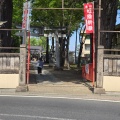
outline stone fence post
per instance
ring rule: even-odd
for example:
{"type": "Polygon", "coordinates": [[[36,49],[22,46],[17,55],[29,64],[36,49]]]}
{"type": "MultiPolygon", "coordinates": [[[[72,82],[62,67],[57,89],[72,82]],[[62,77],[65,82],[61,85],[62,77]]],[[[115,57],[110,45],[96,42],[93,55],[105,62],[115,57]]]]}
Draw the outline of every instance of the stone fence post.
{"type": "Polygon", "coordinates": [[[25,85],[26,83],[26,46],[27,45],[24,44],[20,45],[20,74],[19,85],[25,85]]]}
{"type": "Polygon", "coordinates": [[[26,80],[26,45],[25,44],[21,44],[20,47],[20,64],[19,77],[19,85],[16,89],[17,92],[22,92],[27,91],[26,80]]]}
{"type": "Polygon", "coordinates": [[[103,64],[104,60],[103,62],[104,50],[104,46],[98,46],[97,51],[97,61],[96,68],[97,66],[96,80],[96,88],[94,89],[94,93],[102,94],[106,92],[105,91],[103,88],[103,64]]]}

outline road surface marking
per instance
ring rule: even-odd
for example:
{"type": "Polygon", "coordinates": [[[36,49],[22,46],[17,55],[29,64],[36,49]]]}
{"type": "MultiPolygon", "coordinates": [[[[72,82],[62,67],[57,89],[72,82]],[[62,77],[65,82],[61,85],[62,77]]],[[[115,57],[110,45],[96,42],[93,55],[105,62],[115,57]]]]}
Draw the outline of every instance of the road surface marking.
{"type": "MultiPolygon", "coordinates": [[[[23,97],[28,98],[26,97],[31,98],[29,97],[34,98],[44,98],[57,99],[65,99],[78,100],[82,100],[91,101],[95,101],[108,102],[120,103],[120,100],[115,100],[103,99],[97,98],[99,99],[88,98],[84,98],[78,97],[74,98],[76,97],[59,97],[55,96],[57,97],[49,96],[38,96],[32,95],[34,96],[30,95],[0,95],[0,96],[13,97],[21,97],[25,98],[23,97]]],[[[102,97],[102,96],[101,95],[101,97],[102,97]]],[[[103,95],[103,97],[104,97],[104,96],[103,95]]],[[[111,97],[112,97],[112,96],[111,95],[111,97]]]]}
{"type": "Polygon", "coordinates": [[[53,120],[75,120],[77,119],[72,119],[60,118],[50,117],[36,116],[27,115],[23,115],[9,114],[0,114],[0,116],[6,116],[13,117],[17,117],[30,118],[35,118],[33,119],[37,118],[40,119],[53,120]]]}

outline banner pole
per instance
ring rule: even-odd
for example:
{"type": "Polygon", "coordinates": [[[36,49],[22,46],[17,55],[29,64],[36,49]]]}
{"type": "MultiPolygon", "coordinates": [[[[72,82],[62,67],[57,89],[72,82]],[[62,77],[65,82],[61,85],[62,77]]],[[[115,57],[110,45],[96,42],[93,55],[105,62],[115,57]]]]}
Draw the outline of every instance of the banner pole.
{"type": "Polygon", "coordinates": [[[93,86],[94,88],[95,76],[95,30],[94,26],[95,28],[94,21],[94,1],[93,3],[93,43],[92,41],[93,45],[93,86]]]}
{"type": "Polygon", "coordinates": [[[27,84],[29,84],[30,72],[30,31],[28,31],[28,59],[27,63],[28,61],[27,68],[27,84]]]}

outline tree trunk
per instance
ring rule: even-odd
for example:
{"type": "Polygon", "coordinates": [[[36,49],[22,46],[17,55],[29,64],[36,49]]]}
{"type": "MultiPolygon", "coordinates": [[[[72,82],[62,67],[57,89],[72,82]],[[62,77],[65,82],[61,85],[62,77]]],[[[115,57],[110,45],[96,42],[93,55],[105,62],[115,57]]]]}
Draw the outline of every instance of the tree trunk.
{"type": "Polygon", "coordinates": [[[64,66],[65,66],[69,69],[70,69],[69,58],[69,38],[70,40],[69,35],[66,40],[65,51],[65,61],[64,66]]]}
{"type": "Polygon", "coordinates": [[[46,63],[49,63],[49,38],[47,36],[46,41],[46,63]]]}
{"type": "Polygon", "coordinates": [[[81,35],[81,39],[79,38],[80,46],[79,51],[78,58],[78,62],[77,66],[79,69],[81,61],[81,57],[83,46],[83,45],[85,42],[86,37],[85,39],[84,36],[84,35],[86,27],[85,26],[83,30],[83,26],[82,25],[79,35],[80,38],[81,35]]]}
{"type": "MultiPolygon", "coordinates": [[[[2,21],[2,14],[3,2],[5,0],[1,0],[0,3],[0,21],[2,21]]],[[[0,47],[2,47],[2,31],[0,31],[0,47]]],[[[0,28],[2,27],[1,25],[0,28]]],[[[0,50],[1,52],[1,48],[0,50]]]]}
{"type": "MultiPolygon", "coordinates": [[[[111,0],[113,1],[109,0],[105,0],[107,1],[102,0],[102,3],[101,3],[103,10],[101,13],[101,19],[102,17],[101,22],[101,29],[104,30],[108,30],[112,31],[115,30],[115,25],[116,21],[117,11],[118,1],[120,0],[111,0]]],[[[106,48],[110,49],[112,46],[112,40],[114,36],[114,33],[102,33],[101,38],[101,44],[104,45],[105,48],[108,49],[106,48]]]]}
{"type": "MultiPolygon", "coordinates": [[[[101,30],[107,30],[111,31],[115,30],[116,17],[117,13],[117,8],[119,0],[108,0],[104,1],[106,0],[101,0],[101,8],[103,8],[103,10],[101,12],[101,30]]],[[[101,33],[100,42],[100,44],[104,46],[105,49],[110,49],[112,45],[112,40],[114,36],[114,33],[107,33],[103,32],[105,33],[101,33]]],[[[97,39],[98,41],[97,35],[98,37],[98,11],[95,11],[95,27],[96,25],[95,30],[95,38],[97,42],[96,41],[96,45],[98,43],[97,39]]],[[[94,0],[96,1],[95,4],[95,8],[99,8],[98,7],[99,0],[94,0]]]]}
{"type": "MultiPolygon", "coordinates": [[[[4,0],[2,8],[2,15],[1,13],[2,17],[2,19],[1,17],[2,21],[6,21],[8,22],[4,24],[4,28],[7,29],[11,29],[12,27],[12,15],[13,5],[12,0],[9,0],[9,3],[8,0],[4,0]]],[[[7,31],[2,31],[2,46],[7,47],[11,46],[11,31],[9,31],[5,30],[7,31]]]]}
{"type": "Polygon", "coordinates": [[[60,39],[60,67],[63,68],[64,66],[65,54],[65,42],[64,38],[60,38],[59,41],[60,39]]]}

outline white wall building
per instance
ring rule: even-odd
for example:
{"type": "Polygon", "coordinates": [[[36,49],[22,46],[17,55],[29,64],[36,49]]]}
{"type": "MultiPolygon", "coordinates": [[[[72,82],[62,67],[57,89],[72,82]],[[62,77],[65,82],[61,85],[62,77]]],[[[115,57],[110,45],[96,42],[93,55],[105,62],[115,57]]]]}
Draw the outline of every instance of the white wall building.
{"type": "Polygon", "coordinates": [[[90,35],[86,35],[86,40],[84,35],[83,40],[85,39],[85,44],[84,42],[83,47],[81,57],[89,57],[90,55],[90,35]]]}

